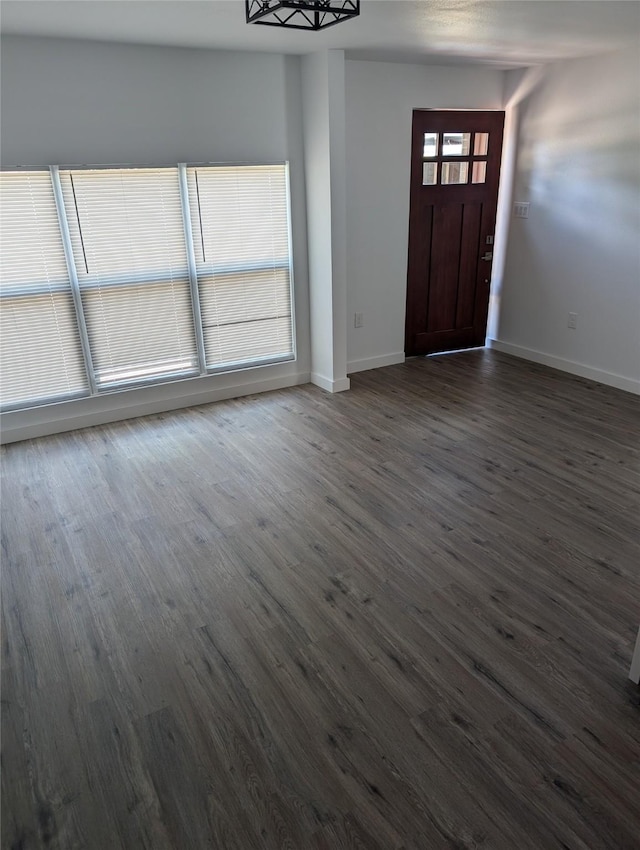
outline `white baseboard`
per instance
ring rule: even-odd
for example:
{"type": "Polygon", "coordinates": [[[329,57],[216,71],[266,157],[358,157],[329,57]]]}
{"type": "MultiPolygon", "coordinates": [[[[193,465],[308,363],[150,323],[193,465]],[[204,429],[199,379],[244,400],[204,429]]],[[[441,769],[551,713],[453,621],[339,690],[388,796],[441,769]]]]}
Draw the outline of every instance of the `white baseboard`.
{"type": "MultiPolygon", "coordinates": [[[[0,442],[5,444],[148,415],[285,388],[308,383],[310,379],[309,373],[293,373],[236,385],[209,386],[205,389],[197,389],[188,381],[184,381],[86,399],[81,399],[46,406],[1,414],[0,442]]],[[[207,378],[195,380],[211,382],[215,380],[215,375],[207,378]]]]}
{"type": "Polygon", "coordinates": [[[636,394],[640,394],[640,381],[622,376],[532,349],[494,339],[487,339],[486,345],[495,350],[544,365],[626,391],[636,394]]]}
{"type": "Polygon", "coordinates": [[[357,372],[403,363],[405,362],[405,356],[404,352],[397,352],[388,354],[365,358],[358,360],[352,361],[347,364],[347,373],[350,374],[357,372]]]}
{"type": "Polygon", "coordinates": [[[329,392],[334,393],[349,390],[350,388],[350,380],[346,377],[341,379],[335,380],[330,379],[317,373],[312,372],[310,378],[311,383],[329,392]]]}

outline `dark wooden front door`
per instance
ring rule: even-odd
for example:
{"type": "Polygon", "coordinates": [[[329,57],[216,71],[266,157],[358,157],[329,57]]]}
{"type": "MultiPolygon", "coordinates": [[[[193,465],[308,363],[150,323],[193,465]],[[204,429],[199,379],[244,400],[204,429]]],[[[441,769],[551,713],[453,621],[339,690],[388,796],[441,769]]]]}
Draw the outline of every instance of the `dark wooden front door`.
{"type": "Polygon", "coordinates": [[[415,110],[413,115],[406,330],[405,352],[408,356],[484,345],[485,340],[493,251],[493,244],[504,119],[504,112],[434,111],[415,110]]]}

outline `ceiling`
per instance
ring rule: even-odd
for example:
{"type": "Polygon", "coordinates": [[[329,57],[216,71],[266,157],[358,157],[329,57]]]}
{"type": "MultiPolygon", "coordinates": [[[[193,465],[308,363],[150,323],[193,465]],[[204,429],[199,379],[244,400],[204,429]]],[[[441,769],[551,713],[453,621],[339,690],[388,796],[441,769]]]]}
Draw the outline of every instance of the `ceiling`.
{"type": "Polygon", "coordinates": [[[432,64],[486,64],[502,68],[519,67],[613,50],[640,36],[640,2],[633,0],[486,0],[361,0],[361,16],[320,32],[305,32],[245,24],[244,0],[4,0],[0,5],[0,18],[2,33],[75,38],[143,44],[302,54],[328,48],[344,49],[349,58],[432,64]]]}

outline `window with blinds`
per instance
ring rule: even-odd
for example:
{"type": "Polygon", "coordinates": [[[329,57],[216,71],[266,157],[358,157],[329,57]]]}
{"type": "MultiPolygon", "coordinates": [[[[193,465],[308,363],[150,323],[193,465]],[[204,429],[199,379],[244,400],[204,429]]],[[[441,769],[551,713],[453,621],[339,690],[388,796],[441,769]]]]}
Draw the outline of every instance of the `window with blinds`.
{"type": "Polygon", "coordinates": [[[0,396],[3,407],[12,408],[47,402],[57,398],[86,395],[89,390],[54,196],[50,175],[47,171],[0,173],[0,367],[1,371],[0,396]]]}
{"type": "Polygon", "coordinates": [[[3,408],[15,408],[132,386],[293,359],[294,347],[287,165],[227,166],[181,166],[170,168],[53,169],[48,171],[2,173],[0,187],[2,254],[0,277],[2,362],[0,375],[3,408]]]}
{"type": "Polygon", "coordinates": [[[288,213],[286,171],[282,166],[257,166],[253,167],[194,167],[187,169],[191,219],[207,368],[245,363],[258,358],[268,361],[292,356],[293,348],[288,213]]]}
{"type": "Polygon", "coordinates": [[[190,296],[190,288],[177,169],[62,170],[60,176],[75,265],[98,386],[136,382],[149,378],[198,373],[198,364],[190,296]]]}

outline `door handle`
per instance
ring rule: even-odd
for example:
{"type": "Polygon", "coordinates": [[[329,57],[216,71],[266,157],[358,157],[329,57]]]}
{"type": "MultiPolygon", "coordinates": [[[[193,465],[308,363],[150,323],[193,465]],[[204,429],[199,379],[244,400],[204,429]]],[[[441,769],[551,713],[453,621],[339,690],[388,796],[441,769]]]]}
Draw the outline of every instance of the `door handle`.
{"type": "Polygon", "coordinates": [[[483,260],[488,261],[492,260],[493,256],[493,252],[488,251],[480,258],[483,260]]]}

